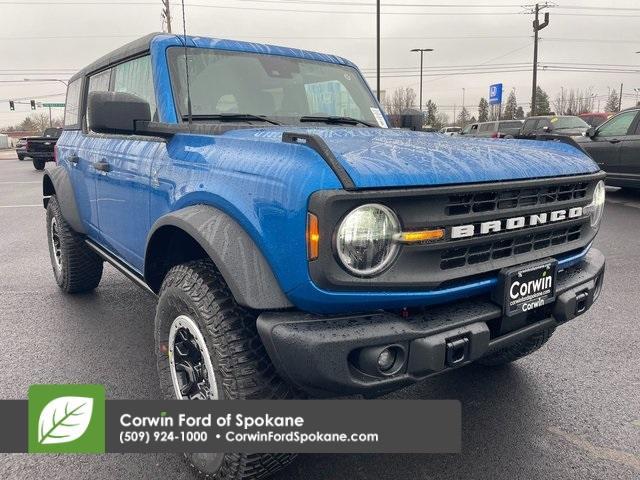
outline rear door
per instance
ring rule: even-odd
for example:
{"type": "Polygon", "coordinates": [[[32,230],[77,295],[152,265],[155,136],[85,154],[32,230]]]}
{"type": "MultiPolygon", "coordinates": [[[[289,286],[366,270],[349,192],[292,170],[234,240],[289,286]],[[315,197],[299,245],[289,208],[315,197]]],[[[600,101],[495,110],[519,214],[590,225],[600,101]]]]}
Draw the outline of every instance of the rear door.
{"type": "MultiPolygon", "coordinates": [[[[100,169],[97,178],[97,205],[100,231],[105,247],[138,271],[142,271],[146,237],[150,228],[149,216],[150,175],[152,160],[156,158],[159,150],[164,149],[164,143],[159,139],[121,135],[96,135],[90,157],[95,168],[100,169]]],[[[111,77],[111,91],[131,93],[149,102],[153,118],[156,111],[156,103],[150,57],[147,55],[113,66],[111,77]]]]}
{"type": "Polygon", "coordinates": [[[640,111],[637,111],[635,118],[628,135],[623,138],[620,149],[620,161],[616,172],[621,178],[621,182],[624,182],[625,186],[640,188],[640,111]]]}

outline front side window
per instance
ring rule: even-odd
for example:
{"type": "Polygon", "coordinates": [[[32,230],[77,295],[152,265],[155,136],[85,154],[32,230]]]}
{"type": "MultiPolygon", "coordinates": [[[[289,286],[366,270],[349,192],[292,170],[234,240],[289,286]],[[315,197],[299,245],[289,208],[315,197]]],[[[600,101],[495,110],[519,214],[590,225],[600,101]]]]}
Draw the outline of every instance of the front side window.
{"type": "MultiPolygon", "coordinates": [[[[358,71],[351,67],[325,62],[279,56],[196,48],[190,48],[188,52],[190,90],[194,120],[215,120],[216,116],[234,114],[261,116],[275,119],[283,124],[298,124],[309,120],[302,117],[347,117],[375,125],[383,126],[384,120],[372,95],[358,71]]],[[[168,55],[176,104],[179,115],[185,120],[187,113],[187,97],[185,55],[184,48],[169,48],[168,55]]]]}
{"type": "Polygon", "coordinates": [[[117,65],[113,69],[113,91],[133,94],[143,99],[149,103],[152,118],[157,118],[156,111],[156,103],[151,62],[150,55],[142,57],[117,65]]]}
{"type": "Polygon", "coordinates": [[[608,137],[611,136],[622,136],[626,135],[637,113],[636,111],[628,111],[620,114],[612,118],[598,128],[598,136],[608,137]]]}
{"type": "MultiPolygon", "coordinates": [[[[103,92],[109,91],[111,74],[111,69],[109,69],[93,75],[89,77],[88,94],[98,91],[103,92]]],[[[88,114],[85,118],[88,129],[91,130],[91,126],[89,123],[89,119],[88,114]]]]}
{"type": "Polygon", "coordinates": [[[81,92],[82,78],[78,78],[68,85],[65,106],[64,124],[65,128],[70,129],[79,128],[80,123],[79,118],[79,111],[81,92]]]}

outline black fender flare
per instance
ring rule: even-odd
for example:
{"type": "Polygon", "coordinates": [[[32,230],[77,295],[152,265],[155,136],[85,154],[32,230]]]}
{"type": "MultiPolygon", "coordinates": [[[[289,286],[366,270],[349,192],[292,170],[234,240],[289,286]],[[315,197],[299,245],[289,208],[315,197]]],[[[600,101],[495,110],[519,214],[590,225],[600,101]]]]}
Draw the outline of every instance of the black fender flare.
{"type": "Polygon", "coordinates": [[[164,227],[170,226],[182,230],[195,240],[212,260],[222,275],[237,302],[242,305],[257,310],[289,308],[293,306],[283,292],[270,266],[262,253],[253,240],[235,220],[223,211],[209,205],[193,205],[164,215],[154,223],[148,235],[145,250],[145,279],[149,280],[149,267],[152,263],[148,257],[149,247],[154,235],[164,227]]]}
{"type": "Polygon", "coordinates": [[[55,195],[60,206],[62,215],[65,220],[72,228],[75,231],[82,234],[86,234],[77,206],[74,192],[68,172],[64,167],[58,165],[45,168],[45,172],[43,178],[43,205],[46,210],[51,195],[55,195]]]}

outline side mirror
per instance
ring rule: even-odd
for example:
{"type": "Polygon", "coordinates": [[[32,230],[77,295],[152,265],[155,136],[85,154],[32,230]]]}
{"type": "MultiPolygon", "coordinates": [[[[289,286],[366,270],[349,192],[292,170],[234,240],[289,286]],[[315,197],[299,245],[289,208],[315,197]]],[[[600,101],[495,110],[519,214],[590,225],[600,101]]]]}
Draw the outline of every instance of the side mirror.
{"type": "Polygon", "coordinates": [[[597,132],[597,131],[595,127],[591,127],[586,130],[585,135],[590,138],[594,138],[596,136],[597,132]]]}
{"type": "Polygon", "coordinates": [[[119,134],[132,134],[136,132],[136,123],[144,121],[149,122],[151,118],[149,103],[137,96],[128,93],[118,92],[90,92],[88,100],[88,124],[91,130],[98,133],[119,134]]]}
{"type": "Polygon", "coordinates": [[[542,129],[543,132],[547,133],[551,131],[550,127],[548,126],[543,126],[542,129]]]}

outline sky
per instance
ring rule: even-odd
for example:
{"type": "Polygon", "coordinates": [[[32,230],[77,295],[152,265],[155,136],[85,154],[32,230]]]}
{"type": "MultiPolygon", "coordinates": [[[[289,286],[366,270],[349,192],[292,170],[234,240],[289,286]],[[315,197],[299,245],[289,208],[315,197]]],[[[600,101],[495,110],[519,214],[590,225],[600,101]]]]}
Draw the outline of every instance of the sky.
{"type": "MultiPolygon", "coordinates": [[[[382,0],[381,37],[382,91],[390,92],[399,87],[419,88],[419,56],[409,51],[414,48],[434,48],[424,58],[423,102],[430,98],[449,116],[463,104],[475,115],[480,97],[487,96],[490,83],[504,83],[505,95],[514,88],[519,103],[527,111],[531,93],[531,67],[533,48],[531,8],[515,0],[382,0]]],[[[65,86],[59,81],[23,82],[24,78],[66,80],[77,70],[117,47],[147,33],[164,29],[161,0],[0,0],[0,127],[19,122],[30,113],[28,100],[63,102],[65,86]],[[14,112],[9,112],[9,99],[21,99],[14,112]]],[[[362,69],[370,85],[375,89],[376,43],[375,0],[185,0],[187,30],[189,34],[268,43],[336,54],[350,59],[362,69]]],[[[538,84],[554,98],[561,88],[592,88],[603,108],[609,89],[624,85],[623,107],[636,104],[636,88],[640,88],[640,6],[639,0],[556,0],[549,9],[550,23],[540,34],[538,84]]],[[[182,32],[181,3],[174,0],[171,4],[173,32],[182,32]]]]}

